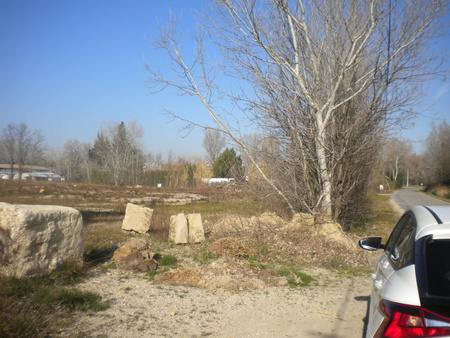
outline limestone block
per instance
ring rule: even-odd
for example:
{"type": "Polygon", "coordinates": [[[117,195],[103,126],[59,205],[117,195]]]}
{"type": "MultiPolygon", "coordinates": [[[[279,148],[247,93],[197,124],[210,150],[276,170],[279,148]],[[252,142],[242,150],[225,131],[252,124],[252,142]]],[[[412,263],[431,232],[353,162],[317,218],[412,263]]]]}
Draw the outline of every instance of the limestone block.
{"type": "Polygon", "coordinates": [[[150,229],[151,225],[151,221],[153,213],[153,209],[136,205],[128,202],[126,209],[125,216],[122,225],[122,230],[129,231],[134,231],[143,234],[147,233],[150,229]]]}
{"type": "Polygon", "coordinates": [[[84,251],[83,242],[83,225],[81,213],[76,209],[62,206],[38,205],[14,205],[6,203],[0,203],[0,274],[22,278],[48,274],[61,266],[64,262],[75,260],[82,264],[84,251]]]}
{"type": "Polygon", "coordinates": [[[177,215],[173,215],[170,217],[169,240],[170,241],[171,241],[175,243],[176,244],[186,244],[188,241],[188,226],[187,219],[184,213],[181,213],[177,215]]]}
{"type": "Polygon", "coordinates": [[[189,238],[189,242],[192,243],[199,243],[205,241],[204,229],[202,223],[201,214],[197,213],[193,214],[188,214],[187,217],[188,224],[189,238]]]}

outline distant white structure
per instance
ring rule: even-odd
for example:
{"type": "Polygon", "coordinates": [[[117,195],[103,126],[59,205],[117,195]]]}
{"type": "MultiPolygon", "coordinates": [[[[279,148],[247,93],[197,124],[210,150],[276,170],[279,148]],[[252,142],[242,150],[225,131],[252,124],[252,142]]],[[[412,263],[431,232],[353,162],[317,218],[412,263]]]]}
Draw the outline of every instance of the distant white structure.
{"type": "MultiPolygon", "coordinates": [[[[42,167],[36,166],[31,166],[27,165],[23,167],[24,172],[22,174],[22,179],[27,180],[33,180],[56,181],[64,181],[64,177],[60,175],[53,173],[50,169],[42,167]]],[[[10,165],[4,164],[0,164],[0,178],[5,179],[10,179],[11,174],[11,170],[10,165]]],[[[18,166],[14,164],[13,169],[13,179],[19,179],[18,166]]]]}
{"type": "Polygon", "coordinates": [[[210,178],[208,182],[210,184],[208,185],[221,184],[233,184],[235,183],[235,179],[233,178],[210,178]]]}

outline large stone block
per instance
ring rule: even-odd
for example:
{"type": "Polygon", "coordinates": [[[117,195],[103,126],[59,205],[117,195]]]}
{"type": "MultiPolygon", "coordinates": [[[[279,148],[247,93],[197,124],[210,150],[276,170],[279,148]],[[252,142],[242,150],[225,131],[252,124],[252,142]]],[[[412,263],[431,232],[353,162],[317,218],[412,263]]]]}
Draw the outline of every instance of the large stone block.
{"type": "Polygon", "coordinates": [[[122,225],[122,230],[130,231],[134,231],[138,233],[145,234],[150,230],[151,225],[151,221],[153,213],[153,209],[136,205],[128,202],[126,209],[125,216],[122,225]]]}
{"type": "Polygon", "coordinates": [[[21,278],[48,274],[59,267],[65,262],[74,260],[82,264],[84,251],[83,242],[83,225],[81,213],[73,208],[58,206],[34,205],[13,205],[5,203],[0,203],[0,273],[10,276],[21,278]]]}
{"type": "Polygon", "coordinates": [[[188,214],[187,217],[188,224],[189,238],[189,242],[192,243],[200,243],[205,241],[204,229],[202,223],[201,214],[197,213],[193,214],[188,214]]]}
{"type": "Polygon", "coordinates": [[[169,236],[169,240],[176,244],[199,243],[205,241],[204,231],[201,218],[201,214],[188,214],[187,216],[183,213],[179,213],[181,214],[171,216],[170,221],[169,236]]]}
{"type": "Polygon", "coordinates": [[[177,215],[173,215],[170,217],[169,240],[170,241],[171,241],[176,244],[186,244],[188,241],[188,228],[187,219],[184,213],[181,213],[177,215]]]}

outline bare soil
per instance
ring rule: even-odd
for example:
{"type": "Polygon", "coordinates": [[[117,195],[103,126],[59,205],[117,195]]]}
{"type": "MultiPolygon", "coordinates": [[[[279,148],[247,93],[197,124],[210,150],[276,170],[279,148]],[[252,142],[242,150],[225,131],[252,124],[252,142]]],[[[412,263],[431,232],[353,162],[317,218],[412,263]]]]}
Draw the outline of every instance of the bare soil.
{"type": "Polygon", "coordinates": [[[308,271],[317,281],[311,286],[294,288],[287,286],[264,286],[258,289],[244,290],[245,282],[237,289],[230,289],[224,286],[230,282],[226,275],[218,276],[214,287],[194,287],[156,283],[149,280],[143,275],[111,270],[106,273],[93,271],[90,277],[78,287],[83,290],[96,292],[111,304],[110,309],[101,312],[77,314],[73,326],[59,332],[64,336],[131,337],[171,337],[175,336],[192,337],[208,336],[219,337],[347,337],[362,337],[371,283],[368,275],[344,275],[321,269],[308,271]]]}

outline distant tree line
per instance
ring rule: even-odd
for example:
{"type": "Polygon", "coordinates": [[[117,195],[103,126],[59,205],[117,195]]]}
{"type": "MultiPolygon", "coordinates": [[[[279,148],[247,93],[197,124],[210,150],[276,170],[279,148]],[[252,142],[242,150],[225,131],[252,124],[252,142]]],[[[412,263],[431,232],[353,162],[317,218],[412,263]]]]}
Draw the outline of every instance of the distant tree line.
{"type": "Polygon", "coordinates": [[[0,138],[0,156],[1,162],[10,165],[10,176],[12,179],[16,171],[15,167],[17,168],[18,178],[21,179],[23,173],[26,165],[36,165],[43,159],[44,153],[47,148],[44,138],[39,130],[31,131],[25,123],[18,124],[9,124],[5,127],[2,130],[0,138]]]}
{"type": "MultiPolygon", "coordinates": [[[[83,182],[116,185],[139,185],[171,187],[197,187],[206,177],[235,178],[236,182],[246,182],[247,186],[262,193],[261,182],[255,168],[245,152],[231,147],[224,148],[226,144],[220,132],[205,132],[203,144],[207,154],[204,159],[188,159],[175,156],[171,150],[165,159],[161,153],[156,154],[145,153],[142,143],[144,133],[141,125],[135,121],[126,124],[122,122],[108,122],[101,126],[93,143],[82,143],[77,140],[67,140],[62,151],[48,148],[40,131],[33,131],[24,123],[7,125],[0,132],[0,163],[9,165],[9,173],[17,173],[19,179],[27,165],[40,165],[50,168],[70,182],[83,182]]],[[[428,186],[443,185],[450,186],[450,127],[445,121],[438,125],[434,125],[426,141],[423,154],[415,154],[410,141],[395,137],[387,139],[376,152],[377,161],[370,174],[373,189],[378,189],[381,185],[388,189],[399,188],[406,184],[413,185],[424,184],[428,186]]],[[[269,177],[278,175],[280,162],[274,160],[275,153],[279,148],[279,143],[274,139],[269,139],[257,134],[244,136],[248,149],[253,158],[269,177]]],[[[298,185],[299,193],[308,194],[312,192],[298,185]]]]}

